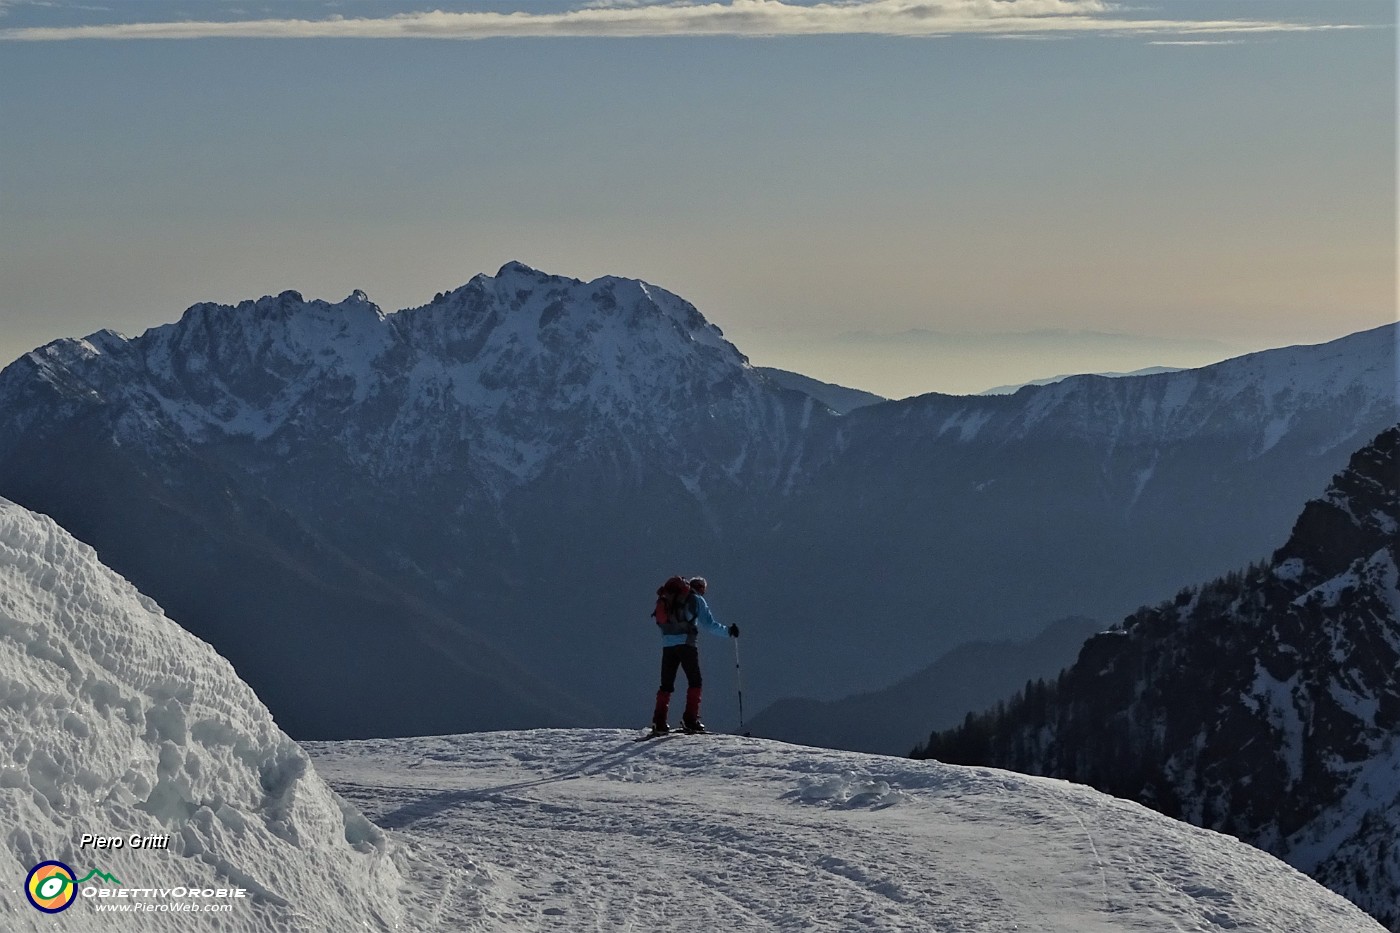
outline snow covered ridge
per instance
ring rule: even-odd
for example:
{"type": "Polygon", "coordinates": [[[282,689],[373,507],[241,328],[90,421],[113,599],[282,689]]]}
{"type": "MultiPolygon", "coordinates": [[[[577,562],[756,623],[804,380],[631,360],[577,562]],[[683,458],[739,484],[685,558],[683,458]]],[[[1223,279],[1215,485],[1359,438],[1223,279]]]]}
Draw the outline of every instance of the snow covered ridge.
{"type": "Polygon", "coordinates": [[[993,765],[1084,782],[1259,845],[1354,901],[1394,931],[1400,931],[1400,669],[1400,428],[1395,426],[1358,451],[1322,497],[1307,503],[1287,543],[1266,563],[1181,592],[1174,601],[1130,615],[1122,630],[1094,637],[1057,683],[1038,685],[1009,704],[1004,714],[988,713],[960,729],[933,735],[922,753],[946,761],[993,765]]]}
{"type": "Polygon", "coordinates": [[[270,439],[292,451],[329,438],[351,464],[379,475],[475,468],[498,490],[531,480],[559,450],[600,448],[624,425],[630,433],[669,438],[668,419],[681,412],[737,419],[758,434],[780,439],[789,433],[785,409],[771,385],[693,306],[666,290],[638,281],[606,276],[590,282],[551,276],[512,261],[493,276],[481,275],[425,305],[386,315],[359,290],[337,304],[305,299],[293,290],[233,306],[205,303],[190,307],[178,323],[163,325],[129,341],[109,330],[82,340],[58,340],[24,358],[53,387],[69,397],[88,396],[124,410],[118,437],[159,447],[172,432],[179,441],[197,444],[270,439]]]}
{"type": "Polygon", "coordinates": [[[393,929],[402,916],[395,856],[384,834],[329,789],[311,768],[304,752],[277,727],[268,711],[222,657],[164,616],[159,607],[98,561],[96,554],[50,521],[0,498],[0,841],[0,928],[7,930],[152,930],[172,921],[167,911],[226,904],[227,911],[180,914],[186,928],[223,931],[393,929]],[[51,917],[27,901],[24,882],[31,868],[50,859],[63,862],[82,878],[101,872],[79,888],[73,904],[51,917]]]}
{"type": "Polygon", "coordinates": [[[1227,436],[1247,427],[1248,454],[1255,458],[1271,451],[1291,434],[1314,432],[1319,418],[1338,418],[1334,444],[1351,440],[1346,428],[1360,422],[1392,423],[1400,418],[1400,368],[1397,364],[1400,324],[1389,324],[1320,344],[1260,351],[1199,368],[1139,374],[1071,376],[1049,384],[1024,386],[1011,396],[946,397],[934,394],[906,401],[912,414],[935,422],[937,432],[967,442],[977,437],[1000,442],[1048,431],[1069,437],[1127,439],[1159,445],[1227,436]],[[1335,414],[1327,412],[1342,401],[1335,414]]]}
{"type": "Polygon", "coordinates": [[[825,932],[860,930],[918,933],[1109,933],[1113,931],[1231,930],[1246,933],[1380,933],[1381,928],[1345,900],[1261,851],[1081,786],[998,771],[802,747],[727,735],[675,736],[634,744],[633,733],[612,730],[539,730],[405,739],[307,744],[318,771],[380,823],[420,849],[441,868],[417,886],[426,902],[451,930],[825,932]]]}
{"type": "MultiPolygon", "coordinates": [[[[23,430],[36,405],[26,377],[36,375],[71,406],[95,402],[121,411],[117,437],[158,449],[167,443],[220,444],[232,440],[270,441],[288,453],[328,444],[353,467],[382,477],[471,469],[497,496],[541,476],[559,455],[617,459],[616,447],[626,447],[636,469],[647,469],[646,454],[675,455],[674,425],[699,419],[738,429],[745,442],[729,439],[695,469],[711,478],[740,473],[781,489],[823,462],[840,423],[853,422],[846,444],[886,430],[892,418],[944,443],[1004,442],[1040,435],[1130,440],[1132,448],[1248,432],[1248,454],[1260,457],[1293,433],[1310,436],[1341,399],[1351,415],[1337,428],[1333,445],[1350,444],[1353,423],[1392,420],[1400,413],[1395,350],[1400,327],[1392,324],[1321,345],[1264,351],[1200,369],[1118,378],[1075,376],[1006,397],[930,395],[889,404],[884,415],[834,418],[828,404],[844,411],[875,396],[754,367],[694,306],[663,288],[611,275],[588,282],[547,274],[514,261],[420,306],[386,314],[359,290],[335,304],[289,291],[236,305],[194,304],[179,320],[129,340],[111,331],[54,342],[22,358],[25,371],[0,382],[0,404],[23,430]]],[[[1132,470],[1151,476],[1147,461],[1132,470]]]]}

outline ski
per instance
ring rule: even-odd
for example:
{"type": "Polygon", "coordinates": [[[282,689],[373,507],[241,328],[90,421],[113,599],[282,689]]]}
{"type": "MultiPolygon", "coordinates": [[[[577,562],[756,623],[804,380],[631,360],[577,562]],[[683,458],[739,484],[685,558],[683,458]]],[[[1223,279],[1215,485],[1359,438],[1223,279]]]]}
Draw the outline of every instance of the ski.
{"type": "Polygon", "coordinates": [[[654,739],[679,736],[705,736],[727,734],[725,733],[718,733],[708,730],[701,732],[687,732],[683,730],[673,730],[669,732],[646,732],[634,738],[633,741],[638,743],[654,739]]]}
{"type": "Polygon", "coordinates": [[[718,734],[706,729],[688,730],[683,727],[680,727],[663,732],[654,730],[646,731],[634,738],[635,743],[661,737],[683,735],[709,735],[718,734]]]}

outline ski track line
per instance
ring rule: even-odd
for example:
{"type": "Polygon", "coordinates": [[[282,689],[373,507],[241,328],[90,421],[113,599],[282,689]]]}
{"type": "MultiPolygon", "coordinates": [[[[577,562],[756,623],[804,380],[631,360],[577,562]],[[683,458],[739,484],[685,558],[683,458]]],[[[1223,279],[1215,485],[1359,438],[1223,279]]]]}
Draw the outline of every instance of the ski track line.
{"type": "MultiPolygon", "coordinates": [[[[826,820],[839,808],[795,799],[784,768],[757,786],[769,788],[734,811],[714,811],[679,788],[671,793],[662,781],[651,785],[657,796],[620,803],[614,781],[631,782],[632,762],[658,757],[659,743],[632,743],[630,738],[576,765],[529,779],[492,780],[492,774],[443,775],[451,782],[370,790],[352,780],[341,784],[351,797],[365,797],[376,823],[392,813],[413,815],[399,832],[415,838],[419,833],[481,840],[468,846],[481,864],[500,868],[514,883],[537,891],[544,873],[560,874],[563,865],[578,873],[580,853],[589,853],[600,868],[620,860],[659,865],[645,876],[648,887],[663,895],[672,887],[657,872],[695,863],[704,868],[695,878],[730,903],[731,910],[706,917],[734,929],[931,931],[935,930],[1011,930],[1016,917],[1002,892],[935,855],[936,840],[878,837],[858,821],[845,830],[826,820]],[[947,899],[974,888],[981,890],[978,909],[953,927],[933,920],[947,899]],[[900,867],[931,863],[938,869],[922,884],[909,888],[900,867]],[[751,895],[726,877],[725,867],[744,865],[745,878],[762,880],[751,895]],[[761,828],[779,812],[791,832],[776,840],[761,828]],[[657,848],[650,839],[661,824],[684,841],[657,848]],[[570,839],[556,846],[540,843],[564,834],[570,839]],[[779,903],[803,905],[801,910],[777,909],[779,903]],[[812,926],[817,916],[829,921],[812,926]]],[[[663,896],[655,909],[632,893],[621,903],[616,890],[637,881],[625,879],[572,892],[567,900],[576,920],[588,915],[604,929],[664,929],[678,902],[663,896]]],[[[538,922],[509,897],[508,915],[520,923],[538,922]]],[[[1100,868],[1100,896],[1106,883],[1094,841],[1089,837],[1100,868]]],[[[715,758],[743,757],[743,749],[736,748],[715,758]]],[[[769,770],[759,761],[749,767],[765,774],[769,770]]],[[[854,807],[852,814],[883,808],[854,807]]]]}
{"type": "MultiPolygon", "coordinates": [[[[666,802],[648,807],[689,841],[690,847],[709,853],[716,864],[733,864],[738,856],[765,865],[767,877],[782,879],[818,871],[844,887],[878,900],[906,906],[913,900],[893,879],[873,878],[861,867],[827,854],[833,846],[829,826],[820,840],[803,837],[799,840],[807,857],[790,857],[776,852],[768,835],[753,832],[703,811],[678,818],[676,803],[666,802]]],[[[611,823],[598,825],[594,811],[590,823],[581,810],[560,821],[560,813],[549,808],[545,811],[553,819],[537,822],[537,828],[610,837],[618,834],[611,823]]],[[[650,834],[645,826],[621,830],[636,837],[639,842],[649,841],[650,834]]],[[[844,844],[847,849],[860,845],[859,834],[851,834],[844,844]]]]}
{"type": "MultiPolygon", "coordinates": [[[[676,820],[674,802],[653,804],[645,808],[655,814],[647,822],[666,821],[688,841],[690,851],[708,854],[706,859],[683,857],[680,861],[700,863],[701,867],[687,872],[687,876],[703,881],[705,892],[719,895],[734,906],[744,929],[767,929],[778,919],[764,913],[761,901],[748,902],[727,892],[728,881],[712,876],[706,864],[733,865],[737,858],[761,863],[760,874],[765,877],[781,879],[808,872],[812,865],[779,856],[763,846],[761,837],[754,837],[749,845],[735,846],[730,839],[718,838],[740,832],[723,820],[707,822],[693,817],[685,822],[676,820]]],[[[555,804],[540,810],[541,818],[529,821],[530,813],[520,813],[526,818],[515,825],[518,830],[546,830],[581,835],[591,840],[587,846],[562,844],[542,848],[540,852],[554,862],[568,864],[582,850],[595,852],[620,845],[626,850],[635,852],[638,846],[652,848],[653,834],[647,825],[622,825],[626,820],[616,817],[599,824],[596,810],[585,814],[581,804],[579,810],[561,813],[555,804]],[[620,836],[631,836],[631,844],[621,844],[620,836]]],[[[649,929],[662,919],[647,911],[649,929]]],[[[849,886],[855,887],[848,879],[841,879],[849,886]]]]}
{"type": "MultiPolygon", "coordinates": [[[[759,834],[744,834],[742,829],[726,823],[718,823],[729,833],[742,838],[718,839],[713,832],[708,835],[708,844],[697,841],[697,848],[709,848],[732,856],[737,853],[758,861],[770,861],[780,863],[780,868],[770,873],[769,877],[790,877],[799,872],[804,874],[819,872],[846,887],[869,897],[872,902],[883,900],[905,907],[913,900],[892,880],[872,880],[861,868],[834,856],[820,853],[841,847],[832,843],[830,832],[819,842],[805,838],[799,840],[804,848],[804,854],[811,853],[809,858],[783,856],[772,849],[767,838],[759,834]],[[898,891],[898,896],[891,895],[890,890],[898,891]]],[[[854,836],[846,841],[848,851],[851,843],[858,843],[858,837],[854,836]]]]}
{"type": "Polygon", "coordinates": [[[753,921],[757,929],[763,929],[766,921],[752,905],[747,904],[730,894],[722,888],[714,885],[709,885],[706,890],[714,895],[724,899],[753,921]]]}
{"type": "MultiPolygon", "coordinates": [[[[600,827],[586,825],[586,813],[536,799],[499,795],[470,802],[489,806],[484,812],[473,806],[460,806],[440,820],[421,820],[421,830],[431,832],[430,827],[444,827],[458,836],[489,830],[495,846],[477,855],[489,854],[489,862],[500,866],[510,874],[514,896],[501,899],[500,910],[511,923],[533,929],[561,910],[576,917],[590,917],[598,930],[668,928],[666,902],[661,900],[651,910],[632,889],[622,905],[607,886],[588,885],[576,890],[560,890],[566,883],[560,875],[561,867],[578,866],[580,851],[596,851],[604,842],[617,846],[621,834],[610,821],[600,827]],[[542,829],[600,837],[589,845],[540,845],[542,829]],[[510,801],[514,817],[507,825],[481,826],[472,811],[499,814],[502,800],[510,801]]],[[[714,916],[715,928],[766,929],[752,908],[726,897],[734,906],[739,917],[714,916]]],[[[388,795],[373,795],[362,793],[351,795],[387,808],[403,803],[388,795]]],[[[415,842],[432,842],[437,834],[424,835],[415,829],[393,831],[415,842]]],[[[674,882],[650,876],[645,883],[659,893],[667,891],[674,882]]],[[[633,831],[640,841],[646,841],[646,828],[640,827],[633,831]]],[[[622,888],[626,882],[620,880],[613,888],[622,888]]]]}
{"type": "Polygon", "coordinates": [[[1056,797],[1061,808],[1070,814],[1078,824],[1092,851],[1100,877],[1100,891],[1105,911],[1112,912],[1113,908],[1109,894],[1104,863],[1092,834],[1067,795],[1057,792],[1056,797]]]}
{"type": "MultiPolygon", "coordinates": [[[[683,800],[656,801],[644,806],[649,815],[643,822],[618,813],[599,823],[599,810],[586,801],[570,802],[495,792],[461,794],[448,809],[410,821],[424,832],[435,826],[480,831],[477,816],[483,806],[499,816],[505,803],[512,815],[508,831],[495,824],[492,834],[515,867],[508,865],[516,881],[526,890],[543,891],[545,874],[557,874],[557,866],[577,863],[578,853],[616,847],[619,836],[631,836],[634,843],[651,843],[650,823],[665,822],[687,839],[696,857],[686,860],[704,865],[751,863],[744,873],[763,878],[766,890],[779,890],[817,874],[827,879],[808,892],[827,911],[850,915],[853,911],[870,917],[875,928],[918,929],[928,926],[917,914],[924,896],[910,896],[893,878],[875,876],[860,866],[832,856],[831,827],[822,827],[815,837],[804,831],[795,841],[802,845],[802,855],[788,856],[774,850],[770,837],[704,811],[678,814],[676,808],[693,809],[683,800]],[[539,845],[543,829],[591,839],[588,845],[539,845]]],[[[761,898],[736,896],[728,890],[729,882],[703,869],[689,874],[704,882],[706,892],[723,897],[739,916],[725,919],[743,929],[802,929],[806,918],[776,911],[761,898]]],[[[584,901],[576,895],[569,899],[571,911],[635,928],[640,919],[651,929],[666,921],[640,904],[634,892],[625,906],[612,904],[604,891],[584,901]]],[[[348,797],[374,805],[367,809],[400,813],[417,806],[423,798],[414,788],[400,795],[369,792],[369,788],[347,782],[341,786],[348,797]]],[[[838,848],[864,850],[861,834],[851,833],[838,848]]],[[[521,922],[535,912],[516,900],[509,911],[521,922]]],[[[393,830],[413,838],[424,838],[413,828],[393,830]]]]}
{"type": "MultiPolygon", "coordinates": [[[[937,892],[908,892],[895,877],[879,874],[857,863],[828,854],[834,849],[866,855],[871,840],[859,832],[843,833],[841,842],[833,842],[831,826],[805,827],[803,832],[786,838],[785,845],[801,847],[789,855],[781,854],[767,835],[751,831],[747,826],[705,811],[678,818],[674,801],[649,806],[688,842],[698,857],[690,860],[713,865],[739,865],[746,876],[764,878],[764,890],[777,891],[796,887],[803,900],[822,904],[825,910],[841,914],[859,913],[872,918],[866,924],[873,927],[920,930],[928,929],[927,911],[936,909],[937,892]]],[[[760,897],[747,899],[727,893],[727,881],[707,871],[700,874],[707,890],[726,895],[752,917],[763,920],[763,928],[782,927],[803,928],[803,918],[773,913],[771,905],[760,897]]],[[[555,821],[548,825],[564,832],[601,833],[604,838],[618,834],[618,830],[592,822],[580,828],[573,825],[574,820],[555,821]]],[[[621,830],[637,837],[637,842],[648,843],[650,833],[645,827],[621,830]]],[[[921,858],[919,853],[901,849],[898,853],[900,863],[921,858]]]]}
{"type": "Polygon", "coordinates": [[[488,879],[485,884],[473,883],[444,868],[465,861],[475,874],[481,868],[457,845],[429,837],[407,835],[418,848],[417,856],[409,867],[409,880],[415,883],[415,891],[420,897],[424,887],[434,887],[439,893],[423,911],[427,919],[421,927],[425,929],[442,929],[445,918],[452,917],[471,922],[464,929],[490,929],[490,920],[495,916],[487,902],[494,894],[494,881],[488,879]]]}
{"type": "MultiPolygon", "coordinates": [[[[582,779],[609,775],[620,765],[648,752],[648,747],[680,734],[674,733],[645,743],[627,740],[572,767],[566,771],[529,780],[521,780],[485,787],[444,788],[440,787],[397,788],[401,793],[395,796],[401,803],[395,810],[380,815],[376,821],[383,829],[404,830],[425,817],[439,815],[446,811],[482,801],[529,801],[535,798],[507,796],[507,792],[575,782],[582,779]],[[412,799],[403,799],[412,794],[412,799]]],[[[430,760],[429,756],[419,759],[418,766],[430,760]]],[[[360,786],[351,781],[345,781],[344,786],[360,786]]]]}
{"type": "Polygon", "coordinates": [[[1217,892],[1198,877],[1195,848],[1163,843],[1155,836],[1119,836],[1125,811],[1105,799],[1082,799],[1058,783],[975,786],[966,800],[956,774],[910,785],[896,806],[861,805],[858,798],[804,793],[814,778],[850,779],[846,762],[789,755],[780,760],[721,745],[700,755],[673,754],[671,742],[633,744],[628,737],[551,755],[543,743],[484,747],[473,754],[440,756],[442,768],[404,787],[388,760],[380,767],[348,757],[340,764],[352,780],[329,782],[378,824],[396,813],[403,828],[389,831],[424,854],[404,867],[405,886],[436,886],[411,914],[413,929],[445,925],[458,933],[597,931],[676,933],[1009,933],[1014,930],[1139,931],[1226,929],[1309,929],[1284,922],[1260,926],[1251,905],[1223,892],[1243,882],[1217,859],[1209,864],[1228,879],[1217,892]],[[1107,884],[1108,855],[1122,889],[1107,884]],[[1036,839],[1048,843],[1048,851],[1026,851],[1036,839]],[[927,797],[913,791],[926,786],[940,789],[927,797]]]}

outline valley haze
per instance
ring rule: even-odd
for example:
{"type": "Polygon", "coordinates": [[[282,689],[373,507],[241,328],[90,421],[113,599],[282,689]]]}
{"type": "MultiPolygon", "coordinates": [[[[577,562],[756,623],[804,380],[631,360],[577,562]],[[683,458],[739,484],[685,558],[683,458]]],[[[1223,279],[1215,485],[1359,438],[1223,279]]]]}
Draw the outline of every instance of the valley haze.
{"type": "MultiPolygon", "coordinates": [[[[1029,637],[1053,620],[1076,614],[1107,621],[1264,553],[1285,534],[1297,510],[1370,436],[1397,420],[1394,324],[1320,344],[1256,353],[1197,370],[1114,378],[1081,376],[1003,396],[923,396],[836,411],[786,378],[759,371],[691,303],[653,284],[613,276],[586,282],[511,263],[417,307],[386,315],[360,291],[335,305],[289,292],[235,305],[195,304],[179,321],[128,339],[109,331],[45,345],[0,372],[0,493],[55,517],[233,661],[294,736],[340,738],[550,725],[609,725],[642,717],[656,657],[646,615],[656,582],[678,571],[709,575],[716,615],[745,627],[751,710],[790,694],[825,699],[890,684],[964,641],[1029,637]],[[385,675],[367,683],[351,674],[370,659],[385,675]]],[[[733,694],[711,689],[710,715],[734,721],[733,694]]]]}

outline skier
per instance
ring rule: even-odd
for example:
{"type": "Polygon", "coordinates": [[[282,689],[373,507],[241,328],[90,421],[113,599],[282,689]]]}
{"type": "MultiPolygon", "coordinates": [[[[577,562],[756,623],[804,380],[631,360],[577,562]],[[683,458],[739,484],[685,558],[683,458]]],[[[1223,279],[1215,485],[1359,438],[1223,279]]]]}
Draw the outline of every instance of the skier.
{"type": "Polygon", "coordinates": [[[661,625],[662,641],[661,687],[657,694],[651,734],[669,733],[668,710],[678,668],[684,669],[687,681],[686,703],[682,719],[682,730],[687,733],[702,733],[706,731],[699,718],[702,684],[698,653],[697,636],[701,626],[721,637],[739,638],[738,625],[724,626],[714,618],[704,597],[708,585],[705,578],[697,576],[689,581],[690,593],[680,608],[679,617],[661,625]]]}

